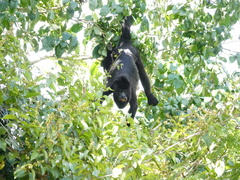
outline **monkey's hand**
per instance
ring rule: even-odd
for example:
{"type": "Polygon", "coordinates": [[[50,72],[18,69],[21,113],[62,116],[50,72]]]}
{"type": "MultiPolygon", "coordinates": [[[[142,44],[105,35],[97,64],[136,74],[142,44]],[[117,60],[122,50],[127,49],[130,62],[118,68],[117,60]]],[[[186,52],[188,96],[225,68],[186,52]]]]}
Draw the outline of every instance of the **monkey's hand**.
{"type": "Polygon", "coordinates": [[[151,105],[152,105],[156,106],[158,103],[158,101],[155,96],[151,93],[151,95],[150,93],[147,97],[148,99],[148,104],[151,105]]]}

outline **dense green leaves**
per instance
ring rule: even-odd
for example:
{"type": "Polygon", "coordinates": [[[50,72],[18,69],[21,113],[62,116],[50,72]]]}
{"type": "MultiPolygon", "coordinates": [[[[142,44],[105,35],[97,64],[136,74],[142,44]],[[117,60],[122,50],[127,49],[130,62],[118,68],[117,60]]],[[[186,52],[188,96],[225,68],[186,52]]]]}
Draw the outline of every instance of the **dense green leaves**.
{"type": "Polygon", "coordinates": [[[226,72],[224,63],[234,63],[240,67],[240,56],[238,51],[225,51],[223,44],[231,35],[232,26],[239,21],[239,1],[189,1],[185,3],[161,1],[148,2],[135,0],[113,1],[91,0],[86,2],[71,0],[56,1],[14,0],[14,1],[0,1],[0,153],[0,179],[130,179],[239,179],[240,173],[239,159],[240,149],[239,143],[240,139],[240,102],[239,71],[232,74],[226,72]],[[133,45],[137,48],[150,78],[153,92],[159,100],[159,105],[155,107],[148,105],[146,95],[140,90],[138,97],[138,112],[134,121],[129,115],[115,108],[111,97],[106,97],[105,103],[99,104],[105,87],[106,77],[100,67],[100,60],[107,55],[107,50],[117,45],[121,32],[122,19],[128,15],[132,15],[134,19],[131,36],[133,45]],[[126,120],[132,123],[130,129],[126,125],[126,120]],[[226,56],[226,52],[231,54],[226,56]]]}

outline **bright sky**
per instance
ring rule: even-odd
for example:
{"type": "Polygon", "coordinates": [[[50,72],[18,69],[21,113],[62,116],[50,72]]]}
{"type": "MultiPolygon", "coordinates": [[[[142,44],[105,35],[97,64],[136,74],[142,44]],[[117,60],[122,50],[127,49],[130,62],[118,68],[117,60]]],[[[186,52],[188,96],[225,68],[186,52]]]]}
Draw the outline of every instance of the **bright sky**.
{"type": "MultiPolygon", "coordinates": [[[[232,32],[231,30],[232,38],[223,43],[223,47],[224,49],[221,55],[227,58],[232,54],[236,54],[236,52],[240,52],[240,30],[239,32],[240,26],[239,22],[238,24],[234,25],[232,32]]],[[[226,67],[229,73],[233,73],[235,71],[239,71],[240,73],[240,70],[236,61],[233,63],[226,63],[226,67]]]]}

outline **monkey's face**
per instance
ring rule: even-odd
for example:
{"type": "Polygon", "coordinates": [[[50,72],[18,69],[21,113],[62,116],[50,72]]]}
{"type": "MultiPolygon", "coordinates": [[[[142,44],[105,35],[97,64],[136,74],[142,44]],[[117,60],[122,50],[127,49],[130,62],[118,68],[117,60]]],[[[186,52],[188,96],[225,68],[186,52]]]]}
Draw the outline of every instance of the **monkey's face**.
{"type": "Polygon", "coordinates": [[[122,109],[123,108],[127,105],[131,98],[131,86],[130,82],[126,76],[119,76],[118,78],[117,76],[113,84],[112,88],[114,92],[113,93],[114,100],[118,107],[118,108],[122,109]]]}
{"type": "Polygon", "coordinates": [[[126,90],[116,89],[113,94],[115,103],[116,103],[119,109],[121,109],[125,107],[128,103],[130,99],[130,94],[131,94],[129,90],[126,90]]]}

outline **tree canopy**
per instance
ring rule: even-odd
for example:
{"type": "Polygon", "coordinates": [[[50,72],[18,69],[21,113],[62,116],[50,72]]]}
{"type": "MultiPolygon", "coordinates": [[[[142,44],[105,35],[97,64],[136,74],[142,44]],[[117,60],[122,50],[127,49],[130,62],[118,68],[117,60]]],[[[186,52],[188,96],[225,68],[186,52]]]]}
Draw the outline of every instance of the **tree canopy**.
{"type": "Polygon", "coordinates": [[[62,180],[79,179],[215,179],[238,179],[240,175],[240,71],[240,52],[231,51],[223,56],[225,41],[231,39],[231,31],[240,18],[240,0],[186,0],[175,2],[164,0],[147,1],[131,0],[57,0],[53,1],[43,0],[0,0],[0,136],[0,179],[58,179],[62,180]],[[133,45],[138,49],[152,84],[153,91],[159,101],[158,107],[149,106],[144,93],[140,90],[138,97],[138,113],[134,121],[129,115],[119,110],[113,110],[114,103],[111,97],[106,98],[106,104],[100,105],[101,94],[106,88],[104,82],[106,77],[100,66],[101,61],[107,54],[107,47],[117,45],[121,31],[121,23],[124,17],[131,15],[134,20],[131,36],[133,45]],[[226,63],[235,63],[237,67],[235,73],[229,73],[225,67],[226,63]],[[126,125],[126,119],[133,124],[129,129],[126,125]],[[41,62],[44,70],[38,68],[41,62]]]}

